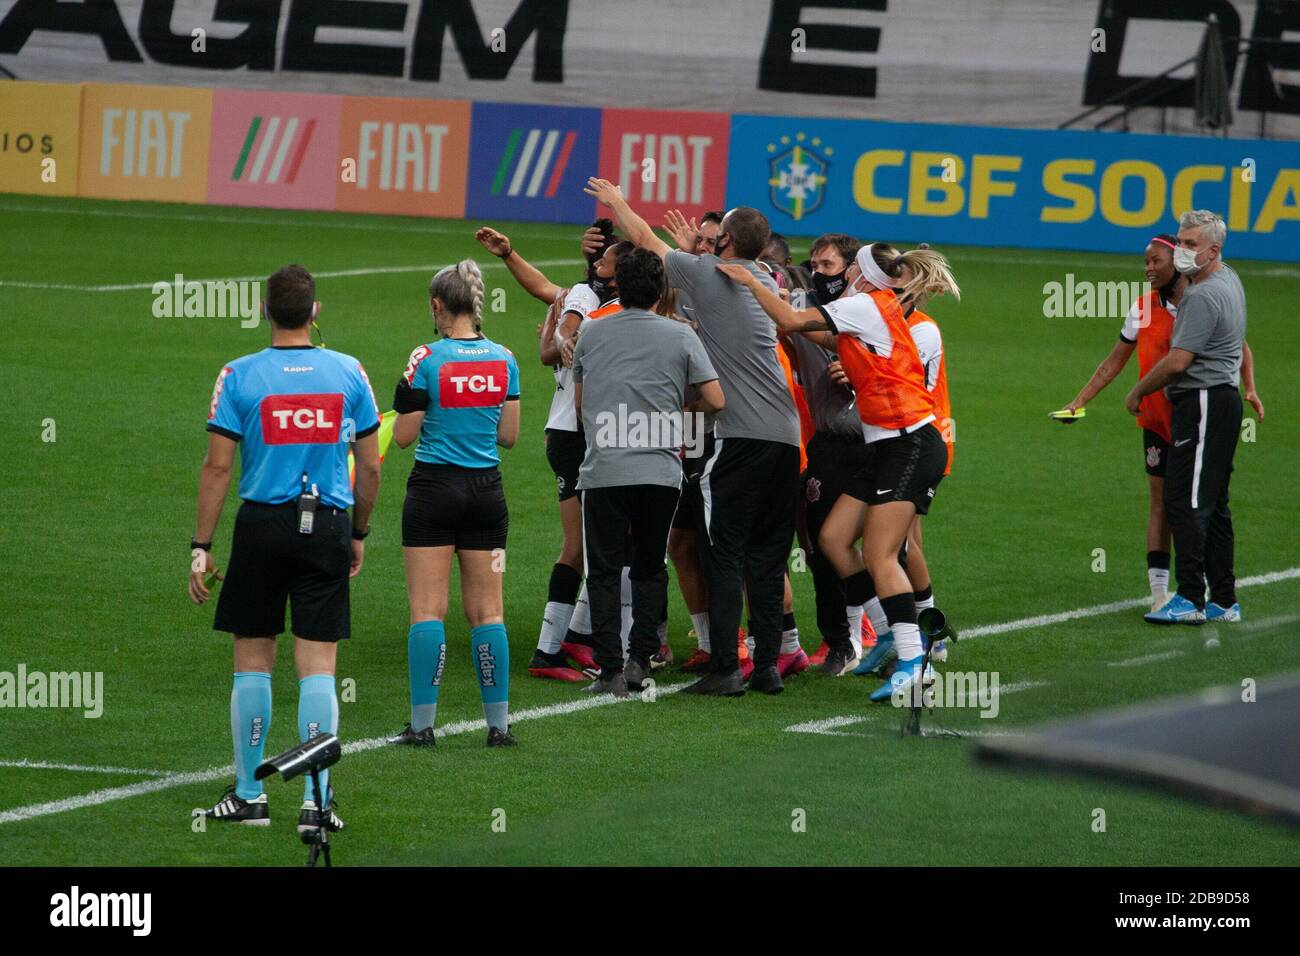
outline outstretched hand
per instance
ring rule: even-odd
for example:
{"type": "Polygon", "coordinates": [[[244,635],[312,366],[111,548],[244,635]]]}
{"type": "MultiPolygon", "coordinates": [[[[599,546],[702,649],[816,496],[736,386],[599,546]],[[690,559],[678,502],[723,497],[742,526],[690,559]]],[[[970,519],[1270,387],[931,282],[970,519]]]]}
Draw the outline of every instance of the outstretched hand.
{"type": "Polygon", "coordinates": [[[679,210],[673,208],[664,215],[663,226],[673,239],[680,250],[690,253],[696,253],[701,238],[699,228],[694,218],[687,220],[679,210]]]}
{"type": "Polygon", "coordinates": [[[757,285],[758,281],[750,271],[740,264],[720,262],[714,266],[734,282],[750,287],[757,285]]]}
{"type": "Polygon", "coordinates": [[[492,227],[483,226],[475,232],[475,238],[485,249],[495,256],[502,257],[509,253],[512,247],[509,238],[492,227]]]}
{"type": "Polygon", "coordinates": [[[583,189],[585,193],[596,198],[598,202],[611,207],[616,201],[622,199],[622,193],[619,186],[607,180],[597,177],[589,177],[587,186],[583,189]]]}

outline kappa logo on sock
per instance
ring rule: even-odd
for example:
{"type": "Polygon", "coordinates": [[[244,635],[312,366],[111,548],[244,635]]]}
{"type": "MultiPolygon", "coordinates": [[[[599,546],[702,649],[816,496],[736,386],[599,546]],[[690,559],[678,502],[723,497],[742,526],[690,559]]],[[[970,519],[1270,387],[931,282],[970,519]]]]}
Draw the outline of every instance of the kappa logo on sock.
{"type": "Polygon", "coordinates": [[[439,686],[444,670],[446,658],[446,646],[445,642],[440,647],[438,660],[431,682],[431,686],[435,687],[439,686]]]}
{"type": "Polygon", "coordinates": [[[491,651],[491,643],[484,642],[478,645],[476,651],[482,687],[495,687],[495,676],[496,665],[495,658],[491,651]]]}
{"type": "Polygon", "coordinates": [[[257,746],[262,742],[263,728],[263,718],[259,716],[252,719],[249,746],[257,746]]]}

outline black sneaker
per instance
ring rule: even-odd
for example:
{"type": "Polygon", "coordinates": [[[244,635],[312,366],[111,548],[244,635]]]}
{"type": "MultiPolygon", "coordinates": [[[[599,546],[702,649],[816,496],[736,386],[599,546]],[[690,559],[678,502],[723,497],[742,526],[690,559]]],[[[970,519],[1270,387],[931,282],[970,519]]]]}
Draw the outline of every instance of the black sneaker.
{"type": "MultiPolygon", "coordinates": [[[[299,835],[322,826],[321,815],[314,800],[305,800],[301,806],[297,830],[299,835]]],[[[332,800],[328,816],[327,828],[332,833],[344,830],[346,825],[335,811],[337,800],[332,800]]]]}
{"type": "Polygon", "coordinates": [[[711,672],[697,682],[685,688],[682,693],[703,695],[733,697],[742,696],[745,692],[745,684],[738,666],[730,671],[723,673],[711,672]]]}
{"type": "Polygon", "coordinates": [[[388,738],[389,744],[427,747],[436,747],[436,740],[433,728],[429,727],[417,732],[413,730],[412,726],[409,722],[399,734],[388,738]]]}
{"type": "Polygon", "coordinates": [[[625,665],[623,673],[626,686],[630,691],[640,691],[650,674],[651,666],[633,655],[625,665]]]}
{"type": "Polygon", "coordinates": [[[623,669],[609,674],[602,671],[595,681],[584,690],[589,693],[597,695],[604,694],[610,694],[617,698],[628,698],[629,692],[623,669]]]}
{"type": "Polygon", "coordinates": [[[773,695],[781,693],[785,688],[776,665],[771,665],[763,668],[757,668],[751,675],[747,685],[749,690],[773,695]]]}
{"type": "Polygon", "coordinates": [[[824,662],[821,666],[821,673],[831,677],[839,677],[849,673],[857,666],[860,660],[859,656],[855,654],[851,644],[846,647],[832,647],[828,652],[824,662]]]}
{"type": "Polygon", "coordinates": [[[235,785],[230,785],[216,805],[202,811],[205,818],[254,826],[270,826],[269,809],[265,792],[252,800],[245,800],[237,796],[235,785]]]}
{"type": "Polygon", "coordinates": [[[502,747],[510,747],[517,746],[517,740],[510,734],[509,730],[503,731],[494,727],[489,729],[485,747],[491,748],[502,747]]]}

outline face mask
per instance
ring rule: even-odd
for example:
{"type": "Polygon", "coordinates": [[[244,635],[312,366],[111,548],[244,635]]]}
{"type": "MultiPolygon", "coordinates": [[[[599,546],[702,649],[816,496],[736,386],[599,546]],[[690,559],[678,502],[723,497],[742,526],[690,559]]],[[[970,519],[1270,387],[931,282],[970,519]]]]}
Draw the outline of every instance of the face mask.
{"type": "Polygon", "coordinates": [[[837,298],[845,291],[847,268],[837,274],[829,275],[818,272],[812,273],[812,280],[819,302],[826,303],[837,298]]]}
{"type": "Polygon", "coordinates": [[[713,254],[720,258],[725,250],[730,247],[730,241],[724,242],[721,234],[716,241],[713,254]]]}
{"type": "Polygon", "coordinates": [[[616,290],[611,279],[604,278],[594,275],[589,285],[593,292],[595,292],[602,304],[614,298],[616,294],[616,290]]]}
{"type": "Polygon", "coordinates": [[[1198,265],[1196,259],[1196,252],[1181,246],[1174,250],[1173,258],[1175,269],[1181,274],[1192,275],[1200,271],[1203,266],[1198,265]]]}

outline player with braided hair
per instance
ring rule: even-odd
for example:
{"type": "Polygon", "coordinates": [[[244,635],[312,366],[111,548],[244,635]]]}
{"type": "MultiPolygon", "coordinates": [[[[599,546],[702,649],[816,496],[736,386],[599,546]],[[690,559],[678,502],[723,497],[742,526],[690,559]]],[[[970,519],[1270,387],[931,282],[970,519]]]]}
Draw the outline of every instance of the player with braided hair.
{"type": "Polygon", "coordinates": [[[446,656],[445,620],[453,554],[458,557],[461,574],[463,608],[470,627],[471,649],[479,680],[490,747],[515,745],[508,723],[509,644],[504,624],[502,574],[509,517],[499,469],[498,446],[509,448],[517,441],[520,422],[518,365],[509,350],[481,335],[484,280],[476,262],[467,258],[436,273],[429,288],[430,310],[441,340],[418,346],[412,353],[394,395],[394,441],[404,449],[419,438],[403,511],[402,530],[411,624],[407,642],[411,705],[411,721],[391,743],[432,746],[440,683],[446,656]]]}

